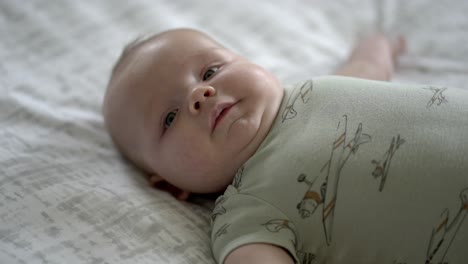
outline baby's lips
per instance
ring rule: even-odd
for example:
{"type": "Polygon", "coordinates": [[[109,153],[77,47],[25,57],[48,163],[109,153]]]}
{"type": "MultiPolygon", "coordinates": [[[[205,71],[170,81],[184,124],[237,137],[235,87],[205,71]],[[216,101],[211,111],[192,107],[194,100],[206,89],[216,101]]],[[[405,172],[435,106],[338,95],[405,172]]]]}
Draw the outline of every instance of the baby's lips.
{"type": "Polygon", "coordinates": [[[223,103],[217,104],[212,111],[212,113],[209,122],[212,131],[212,133],[215,128],[219,120],[218,120],[222,114],[225,110],[229,110],[232,106],[236,104],[236,102],[225,102],[223,103]]]}

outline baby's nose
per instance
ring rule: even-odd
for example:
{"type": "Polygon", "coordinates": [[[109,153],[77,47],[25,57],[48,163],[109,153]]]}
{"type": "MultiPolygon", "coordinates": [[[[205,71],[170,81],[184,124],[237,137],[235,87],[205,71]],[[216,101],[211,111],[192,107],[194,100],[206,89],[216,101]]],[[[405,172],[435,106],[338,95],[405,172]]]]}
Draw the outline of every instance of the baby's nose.
{"type": "Polygon", "coordinates": [[[202,108],[207,98],[215,95],[216,91],[213,87],[209,86],[201,86],[193,89],[191,92],[189,100],[189,108],[190,112],[195,114],[199,112],[202,108]]]}

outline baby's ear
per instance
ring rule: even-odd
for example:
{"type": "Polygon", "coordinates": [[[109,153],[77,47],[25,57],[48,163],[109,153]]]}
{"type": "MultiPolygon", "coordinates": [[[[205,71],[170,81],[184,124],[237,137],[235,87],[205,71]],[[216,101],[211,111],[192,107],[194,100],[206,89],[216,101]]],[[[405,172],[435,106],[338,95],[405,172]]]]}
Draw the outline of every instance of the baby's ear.
{"type": "Polygon", "coordinates": [[[187,200],[190,195],[190,192],[185,191],[179,188],[174,186],[168,182],[158,175],[156,174],[152,174],[154,175],[150,175],[149,181],[150,185],[156,188],[157,189],[169,192],[172,195],[177,199],[180,200],[187,200]]]}

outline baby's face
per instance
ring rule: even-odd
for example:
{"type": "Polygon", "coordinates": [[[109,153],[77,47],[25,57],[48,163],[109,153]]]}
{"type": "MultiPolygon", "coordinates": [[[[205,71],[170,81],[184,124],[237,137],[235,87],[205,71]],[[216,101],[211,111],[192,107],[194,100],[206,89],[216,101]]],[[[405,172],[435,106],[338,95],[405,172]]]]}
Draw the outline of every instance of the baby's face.
{"type": "MultiPolygon", "coordinates": [[[[118,111],[127,111],[132,114],[132,124],[139,133],[128,133],[127,137],[138,137],[133,139],[139,142],[136,146],[148,168],[170,183],[186,191],[204,193],[222,191],[232,180],[237,170],[256,150],[268,132],[280,106],[283,94],[283,90],[278,80],[270,73],[220,45],[205,35],[192,30],[177,30],[164,33],[142,46],[132,56],[131,67],[120,73],[118,85],[126,88],[117,90],[126,98],[124,106],[117,107],[118,111]]],[[[121,127],[130,125],[121,121],[121,127]]]]}

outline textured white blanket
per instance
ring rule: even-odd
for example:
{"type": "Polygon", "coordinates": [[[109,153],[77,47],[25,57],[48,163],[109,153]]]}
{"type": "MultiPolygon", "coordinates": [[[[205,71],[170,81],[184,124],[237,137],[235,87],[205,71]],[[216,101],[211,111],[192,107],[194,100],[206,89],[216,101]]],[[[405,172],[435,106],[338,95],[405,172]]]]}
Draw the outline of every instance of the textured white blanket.
{"type": "Polygon", "coordinates": [[[100,105],[110,69],[124,44],[141,34],[182,26],[195,27],[211,34],[224,44],[274,72],[286,82],[329,73],[344,59],[356,40],[367,33],[380,29],[393,34],[404,34],[408,39],[408,52],[402,59],[395,80],[468,88],[468,1],[384,0],[329,0],[276,1],[267,0],[205,1],[173,0],[33,1],[1,0],[0,8],[0,263],[212,263],[209,245],[209,225],[211,202],[201,199],[195,204],[177,202],[167,194],[148,187],[144,177],[118,155],[105,131],[100,111],[100,105]]]}

